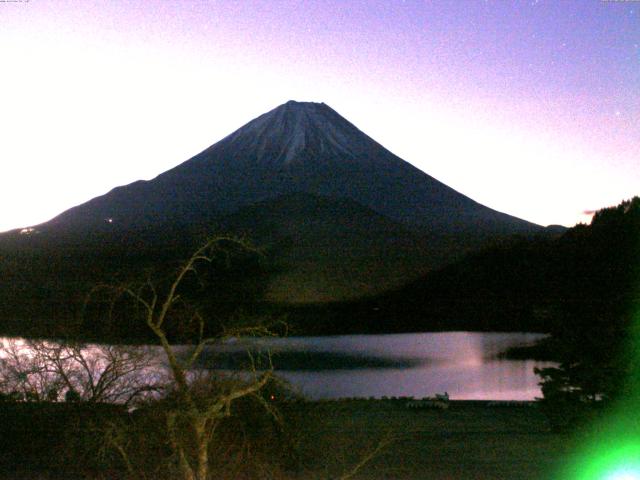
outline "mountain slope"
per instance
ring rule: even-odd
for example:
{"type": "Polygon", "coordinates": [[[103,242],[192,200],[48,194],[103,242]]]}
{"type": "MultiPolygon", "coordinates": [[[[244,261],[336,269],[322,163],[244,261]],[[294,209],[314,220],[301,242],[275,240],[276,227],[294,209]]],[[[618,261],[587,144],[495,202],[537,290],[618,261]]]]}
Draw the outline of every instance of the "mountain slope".
{"type": "Polygon", "coordinates": [[[279,303],[306,303],[350,299],[383,291],[404,284],[408,278],[413,278],[451,259],[450,245],[430,236],[418,233],[351,200],[299,193],[283,196],[245,207],[219,221],[219,229],[247,236],[262,246],[276,273],[270,280],[266,298],[279,303]]]}
{"type": "Polygon", "coordinates": [[[257,118],[189,160],[149,181],[140,181],[113,190],[107,194],[65,212],[50,222],[49,226],[93,228],[109,219],[125,228],[162,223],[189,223],[234,212],[240,207],[283,195],[301,192],[338,198],[348,198],[396,221],[444,233],[471,233],[478,236],[536,232],[539,227],[530,223],[485,207],[450,188],[397,157],[367,136],[325,104],[289,102],[257,118]]]}

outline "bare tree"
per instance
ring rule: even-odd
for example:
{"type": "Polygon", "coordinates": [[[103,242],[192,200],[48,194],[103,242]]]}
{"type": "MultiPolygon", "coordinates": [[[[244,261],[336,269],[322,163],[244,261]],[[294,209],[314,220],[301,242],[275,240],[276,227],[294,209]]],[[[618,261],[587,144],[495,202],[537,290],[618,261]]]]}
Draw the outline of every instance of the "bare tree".
{"type": "MultiPolygon", "coordinates": [[[[217,427],[224,418],[230,416],[232,403],[240,398],[255,394],[267,384],[273,376],[270,368],[259,373],[254,369],[241,379],[197,375],[197,362],[206,346],[219,342],[224,337],[268,334],[270,330],[266,326],[255,325],[226,328],[214,336],[206,337],[206,321],[201,311],[184,299],[180,291],[185,282],[199,281],[201,271],[211,264],[218,254],[228,255],[230,249],[256,251],[249,244],[239,239],[227,237],[215,237],[199,248],[178,270],[164,289],[159,289],[151,280],[137,287],[122,286],[111,289],[118,300],[127,297],[133,301],[147,326],[161,346],[171,378],[169,391],[163,402],[165,426],[169,445],[176,461],[180,476],[186,480],[207,480],[210,473],[210,448],[217,427]],[[195,334],[189,350],[177,347],[172,343],[168,327],[172,322],[185,323],[193,326],[195,334]]],[[[132,465],[121,443],[116,445],[127,465],[132,465]]],[[[114,434],[111,439],[117,441],[120,436],[114,434]]]]}
{"type": "Polygon", "coordinates": [[[129,405],[160,389],[162,385],[161,368],[148,348],[113,345],[91,345],[74,341],[32,340],[5,339],[0,346],[0,392],[16,400],[31,401],[60,401],[64,399],[100,403],[112,403],[129,405]]]}
{"type": "MultiPolygon", "coordinates": [[[[232,249],[255,252],[249,244],[234,238],[216,237],[201,247],[163,284],[149,280],[139,285],[99,287],[108,293],[113,310],[126,306],[124,313],[129,322],[142,321],[161,347],[134,347],[87,345],[82,343],[41,341],[7,342],[0,356],[0,391],[15,392],[24,399],[45,400],[76,399],[91,402],[120,403],[130,405],[138,399],[147,399],[132,415],[112,417],[102,427],[104,434],[101,441],[106,457],[119,456],[131,478],[181,478],[185,480],[208,480],[221,464],[226,464],[233,478],[238,478],[242,463],[254,459],[266,478],[287,478],[287,474],[274,465],[269,454],[256,456],[247,437],[241,437],[238,446],[224,440],[229,438],[229,423],[224,420],[232,415],[232,409],[245,412],[230,420],[251,423],[251,414],[245,418],[246,412],[257,413],[256,401],[277,417],[269,401],[260,392],[275,379],[269,357],[259,370],[249,353],[250,367],[239,375],[225,375],[202,368],[205,349],[230,337],[262,336],[271,334],[272,325],[238,322],[211,332],[207,324],[208,318],[185,286],[201,285],[208,267],[213,266],[218,255],[229,255],[232,249]],[[175,343],[175,332],[189,333],[187,345],[175,343]],[[158,461],[166,457],[167,448],[171,469],[158,461]],[[166,379],[159,375],[166,371],[166,379]]],[[[382,440],[338,476],[344,480],[354,478],[386,445],[388,441],[382,440]]],[[[314,472],[307,472],[311,479],[314,472]]]]}

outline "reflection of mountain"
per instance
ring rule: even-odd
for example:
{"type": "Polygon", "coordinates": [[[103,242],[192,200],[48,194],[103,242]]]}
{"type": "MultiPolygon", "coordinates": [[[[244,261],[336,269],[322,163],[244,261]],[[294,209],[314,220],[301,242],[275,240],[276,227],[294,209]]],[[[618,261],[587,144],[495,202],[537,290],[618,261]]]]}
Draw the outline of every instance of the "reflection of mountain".
{"type": "Polygon", "coordinates": [[[185,255],[206,236],[219,231],[246,235],[265,249],[269,263],[268,300],[292,304],[348,299],[379,293],[403,284],[501,235],[537,233],[543,228],[483,206],[438,181],[395,156],[324,104],[288,102],[256,119],[184,163],[150,180],[125,185],[65,212],[25,234],[13,232],[0,236],[0,254],[5,260],[1,273],[12,281],[0,287],[1,317],[76,316],[75,304],[93,284],[114,278],[128,278],[185,255]]]}
{"type": "Polygon", "coordinates": [[[236,369],[247,360],[246,350],[253,352],[255,360],[259,351],[263,353],[262,361],[268,364],[267,351],[271,353],[276,369],[296,387],[312,398],[326,398],[399,396],[412,396],[419,398],[448,392],[452,399],[531,399],[541,394],[533,367],[545,365],[544,363],[517,361],[498,361],[487,358],[483,349],[484,345],[502,345],[507,348],[519,344],[527,337],[517,333],[509,334],[459,332],[391,335],[307,337],[249,340],[217,345],[208,350],[201,366],[222,365],[226,369],[236,369]]]}
{"type": "Polygon", "coordinates": [[[274,351],[261,354],[253,351],[251,357],[246,352],[238,351],[234,352],[216,353],[207,350],[199,359],[198,368],[206,368],[210,365],[215,365],[215,369],[230,370],[246,370],[251,368],[266,369],[272,365],[275,370],[282,371],[311,371],[334,370],[383,369],[408,369],[427,363],[426,359],[387,357],[368,355],[359,355],[339,352],[303,351],[274,351]]]}

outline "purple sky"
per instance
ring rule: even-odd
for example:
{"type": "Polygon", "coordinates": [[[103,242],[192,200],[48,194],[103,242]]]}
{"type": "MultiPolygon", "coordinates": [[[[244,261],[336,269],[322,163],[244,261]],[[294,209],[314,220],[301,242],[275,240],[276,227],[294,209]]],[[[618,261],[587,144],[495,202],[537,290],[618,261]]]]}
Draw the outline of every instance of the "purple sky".
{"type": "Polygon", "coordinates": [[[608,206],[640,192],[640,1],[557,0],[347,1],[99,1],[31,0],[27,2],[0,3],[0,62],[3,72],[0,93],[0,157],[2,161],[0,230],[38,223],[121,184],[153,177],[193,155],[258,115],[290,99],[325,102],[393,152],[457,190],[490,207],[539,223],[571,225],[587,218],[582,212],[608,206]]]}

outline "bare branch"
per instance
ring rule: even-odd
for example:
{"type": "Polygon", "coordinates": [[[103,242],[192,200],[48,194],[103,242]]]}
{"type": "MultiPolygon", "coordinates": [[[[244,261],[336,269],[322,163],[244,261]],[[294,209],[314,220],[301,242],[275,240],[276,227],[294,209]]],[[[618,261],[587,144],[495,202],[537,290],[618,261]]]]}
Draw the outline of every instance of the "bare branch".
{"type": "Polygon", "coordinates": [[[357,463],[339,477],[339,480],[349,480],[355,476],[363,468],[377,456],[394,441],[389,431],[387,434],[371,449],[363,455],[357,463]]]}

